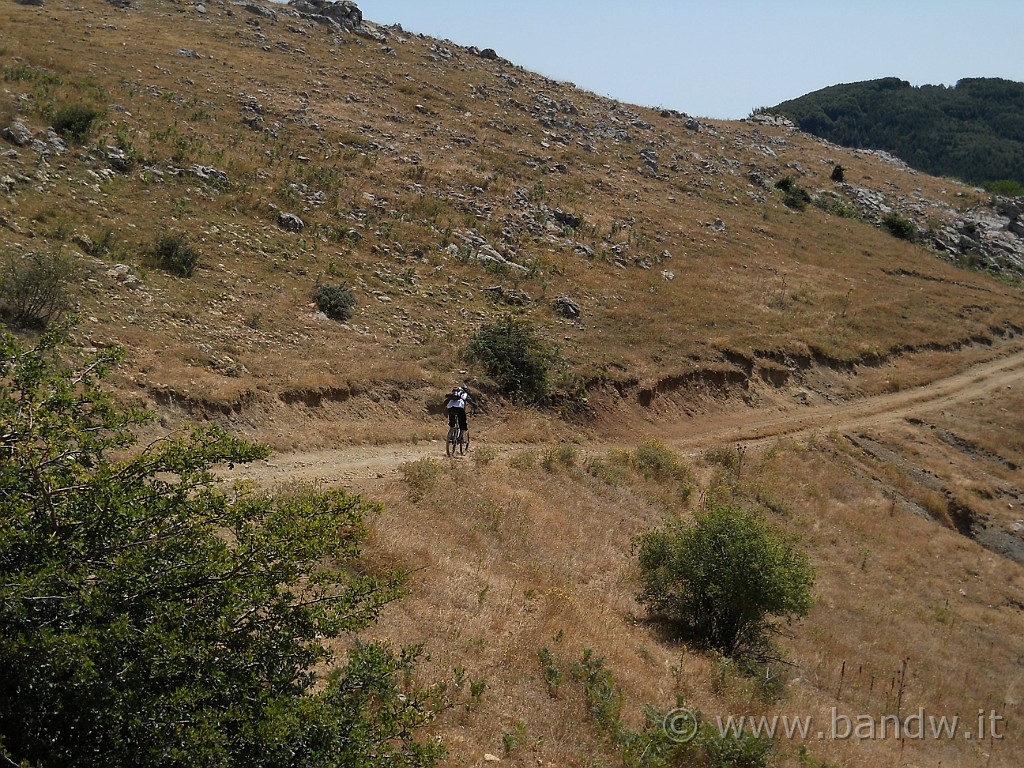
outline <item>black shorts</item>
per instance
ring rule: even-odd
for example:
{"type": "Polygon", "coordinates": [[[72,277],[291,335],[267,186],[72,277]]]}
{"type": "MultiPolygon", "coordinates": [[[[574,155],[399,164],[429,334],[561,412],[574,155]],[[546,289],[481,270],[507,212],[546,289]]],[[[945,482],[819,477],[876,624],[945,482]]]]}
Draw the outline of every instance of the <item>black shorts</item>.
{"type": "Polygon", "coordinates": [[[448,418],[450,427],[454,427],[457,423],[461,431],[468,431],[468,426],[467,417],[465,408],[453,407],[448,408],[448,418]]]}

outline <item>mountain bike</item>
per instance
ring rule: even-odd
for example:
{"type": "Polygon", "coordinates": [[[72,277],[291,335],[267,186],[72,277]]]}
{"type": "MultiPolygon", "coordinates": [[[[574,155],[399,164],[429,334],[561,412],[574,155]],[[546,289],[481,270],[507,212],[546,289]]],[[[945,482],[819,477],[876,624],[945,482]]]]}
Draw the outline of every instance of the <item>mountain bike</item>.
{"type": "Polygon", "coordinates": [[[449,428],[446,443],[446,454],[450,457],[456,455],[456,450],[459,455],[464,455],[469,449],[469,435],[464,433],[457,424],[449,428]]]}

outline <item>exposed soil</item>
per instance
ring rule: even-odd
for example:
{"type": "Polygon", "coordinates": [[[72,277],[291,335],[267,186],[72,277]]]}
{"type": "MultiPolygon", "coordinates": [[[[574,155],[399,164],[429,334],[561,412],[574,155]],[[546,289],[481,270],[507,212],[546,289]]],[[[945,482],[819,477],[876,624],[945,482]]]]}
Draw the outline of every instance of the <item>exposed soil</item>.
{"type": "MultiPolygon", "coordinates": [[[[823,431],[849,432],[903,422],[923,412],[952,408],[958,403],[975,400],[994,390],[1020,385],[1024,376],[1024,348],[1016,344],[996,354],[993,359],[974,365],[959,373],[916,388],[839,403],[827,402],[780,411],[775,407],[756,408],[738,407],[725,413],[693,417],[674,424],[662,425],[657,436],[682,453],[695,454],[721,444],[754,445],[785,436],[796,438],[823,431]]],[[[395,470],[400,464],[430,456],[443,457],[445,448],[440,438],[415,444],[372,445],[319,451],[278,453],[266,461],[237,470],[262,483],[318,479],[337,484],[376,479],[395,470]]],[[[486,442],[486,434],[494,420],[484,416],[479,419],[475,440],[486,442]]],[[[514,444],[490,445],[500,452],[514,450],[514,444]]]]}

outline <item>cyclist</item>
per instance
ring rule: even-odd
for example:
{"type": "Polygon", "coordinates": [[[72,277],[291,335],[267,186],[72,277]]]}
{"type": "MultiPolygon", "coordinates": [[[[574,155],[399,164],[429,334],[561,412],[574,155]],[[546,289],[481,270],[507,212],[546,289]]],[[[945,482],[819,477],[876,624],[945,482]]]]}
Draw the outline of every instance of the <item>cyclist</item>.
{"type": "Polygon", "coordinates": [[[468,429],[468,422],[466,412],[466,404],[472,404],[475,409],[476,403],[470,395],[468,388],[464,385],[456,385],[445,397],[446,408],[448,413],[449,426],[451,430],[458,424],[467,444],[469,440],[468,429]]]}

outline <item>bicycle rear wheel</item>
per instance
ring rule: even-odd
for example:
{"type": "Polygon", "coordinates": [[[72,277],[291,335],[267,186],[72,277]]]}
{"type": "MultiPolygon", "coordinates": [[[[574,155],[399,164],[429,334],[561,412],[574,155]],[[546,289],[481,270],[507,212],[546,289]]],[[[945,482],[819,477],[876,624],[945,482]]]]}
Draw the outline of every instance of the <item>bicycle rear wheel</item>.
{"type": "Polygon", "coordinates": [[[458,427],[451,427],[448,433],[446,441],[446,452],[447,456],[454,456],[458,445],[461,443],[461,434],[458,427]]]}

